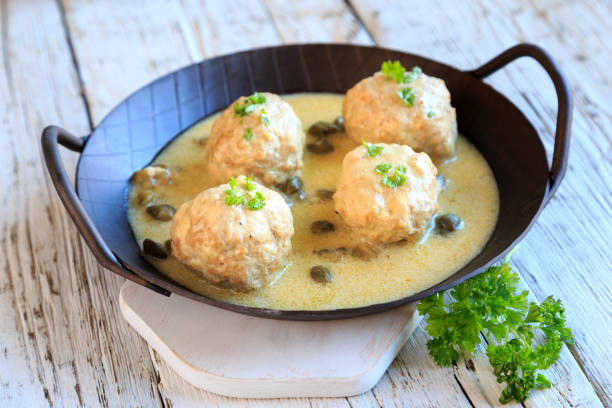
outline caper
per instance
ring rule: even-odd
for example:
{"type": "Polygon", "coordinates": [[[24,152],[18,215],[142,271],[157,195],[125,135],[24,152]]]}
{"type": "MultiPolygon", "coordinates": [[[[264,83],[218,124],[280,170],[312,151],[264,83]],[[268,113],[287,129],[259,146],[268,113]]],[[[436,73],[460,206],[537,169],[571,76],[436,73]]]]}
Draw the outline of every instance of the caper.
{"type": "Polygon", "coordinates": [[[463,221],[461,218],[454,214],[449,213],[436,217],[435,222],[435,229],[437,233],[441,235],[445,235],[449,233],[463,228],[463,221]]]}
{"type": "Polygon", "coordinates": [[[341,260],[348,252],[347,248],[343,247],[337,247],[339,248],[333,248],[315,250],[312,252],[329,260],[336,262],[341,260]]]}
{"type": "Polygon", "coordinates": [[[338,127],[339,131],[344,132],[345,130],[344,120],[342,116],[338,116],[334,121],[334,124],[338,127]]]}
{"type": "Polygon", "coordinates": [[[317,282],[325,284],[331,282],[333,279],[332,275],[330,271],[326,266],[318,265],[311,268],[310,273],[311,278],[317,282]]]}
{"type": "Polygon", "coordinates": [[[326,139],[322,138],[315,141],[317,142],[309,143],[305,147],[311,152],[317,154],[326,154],[331,152],[334,151],[334,146],[326,139]]]}
{"type": "Polygon", "coordinates": [[[441,190],[445,190],[448,185],[449,181],[449,179],[445,176],[440,174],[436,176],[436,179],[441,188],[441,190]]]}
{"type": "Polygon", "coordinates": [[[151,205],[146,208],[147,213],[154,218],[160,221],[167,221],[171,220],[174,215],[176,211],[175,208],[167,204],[160,204],[156,205],[151,205]]]}
{"type": "Polygon", "coordinates": [[[306,199],[306,193],[302,190],[300,190],[294,194],[293,197],[297,200],[302,201],[306,199]]]}
{"type": "Polygon", "coordinates": [[[322,201],[327,201],[332,199],[335,192],[335,191],[327,189],[318,189],[316,192],[317,197],[322,201]]]}
{"type": "Polygon", "coordinates": [[[138,204],[142,206],[146,206],[156,201],[160,198],[159,194],[153,191],[149,190],[144,190],[140,192],[139,192],[136,198],[138,204]]]}
{"type": "Polygon", "coordinates": [[[143,242],[143,250],[144,254],[160,259],[165,259],[168,257],[168,253],[164,247],[157,242],[147,238],[143,242]]]}
{"type": "Polygon", "coordinates": [[[326,136],[332,133],[335,133],[341,130],[339,128],[336,124],[324,121],[318,121],[309,127],[308,132],[309,133],[314,136],[326,136]]]}
{"type": "Polygon", "coordinates": [[[164,242],[164,247],[168,254],[171,254],[172,252],[172,241],[173,240],[169,239],[164,242]]]}
{"type": "Polygon", "coordinates": [[[209,137],[201,137],[193,140],[194,143],[201,146],[205,146],[209,139],[209,137]]]}
{"type": "Polygon", "coordinates": [[[319,234],[332,232],[336,229],[335,228],[334,224],[326,220],[320,220],[313,222],[311,225],[311,232],[315,234],[319,234]]]}
{"type": "Polygon", "coordinates": [[[360,244],[352,248],[351,253],[352,256],[365,260],[370,260],[375,258],[378,256],[379,250],[372,246],[364,244],[360,244]]]}
{"type": "Polygon", "coordinates": [[[296,176],[292,176],[284,181],[284,182],[276,186],[279,190],[289,195],[295,194],[297,192],[302,190],[303,184],[302,179],[296,176]]]}

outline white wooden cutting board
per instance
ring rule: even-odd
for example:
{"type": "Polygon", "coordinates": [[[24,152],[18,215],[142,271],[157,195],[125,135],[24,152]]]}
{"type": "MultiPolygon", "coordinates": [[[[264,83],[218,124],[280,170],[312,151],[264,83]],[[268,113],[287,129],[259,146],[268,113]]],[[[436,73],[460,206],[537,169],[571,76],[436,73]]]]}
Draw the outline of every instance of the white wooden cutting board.
{"type": "Polygon", "coordinates": [[[280,321],[246,316],[207,305],[176,295],[166,297],[128,281],[123,286],[120,293],[121,312],[128,322],[166,361],[184,379],[197,387],[226,396],[257,398],[296,397],[332,397],[353,395],[368,391],[377,383],[417,325],[420,320],[414,303],[387,312],[351,319],[315,322],[280,321]]]}

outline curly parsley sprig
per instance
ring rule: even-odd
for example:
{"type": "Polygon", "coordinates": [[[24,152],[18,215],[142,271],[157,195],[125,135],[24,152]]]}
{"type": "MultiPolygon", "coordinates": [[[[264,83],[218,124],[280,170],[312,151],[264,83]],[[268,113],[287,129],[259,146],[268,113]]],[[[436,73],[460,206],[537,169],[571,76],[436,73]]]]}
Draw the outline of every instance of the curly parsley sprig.
{"type": "Polygon", "coordinates": [[[378,165],[375,169],[376,173],[383,175],[382,184],[390,188],[395,188],[403,185],[406,181],[406,177],[407,167],[403,165],[397,165],[393,174],[388,174],[388,171],[392,169],[392,165],[388,163],[383,163],[378,165]]]}
{"type": "Polygon", "coordinates": [[[406,106],[410,107],[414,106],[416,99],[416,94],[413,88],[409,87],[405,88],[401,88],[397,93],[406,106]]]}
{"type": "MultiPolygon", "coordinates": [[[[384,61],[381,66],[381,71],[388,79],[393,79],[397,84],[414,82],[422,73],[422,69],[418,66],[414,66],[411,71],[406,72],[406,70],[399,61],[384,61]]],[[[397,94],[407,107],[411,107],[414,106],[416,99],[416,91],[411,87],[406,87],[397,91],[397,94]]]]}
{"type": "Polygon", "coordinates": [[[244,98],[242,104],[238,102],[234,106],[234,111],[235,117],[242,117],[246,116],[256,108],[256,104],[257,106],[266,102],[266,97],[261,93],[256,92],[249,96],[244,98]]]}
{"type": "Polygon", "coordinates": [[[426,330],[432,338],[427,343],[431,355],[439,365],[448,366],[458,361],[460,351],[471,355],[481,341],[480,331],[494,341],[487,348],[487,355],[498,382],[507,384],[499,399],[502,404],[514,400],[521,402],[525,400],[532,389],[551,387],[550,381],[537,370],[545,370],[558,360],[563,343],[573,344],[573,336],[571,330],[565,326],[564,308],[561,301],[549,296],[540,304],[527,301],[528,291],[516,292],[520,276],[511,270],[507,257],[503,264],[489,267],[485,272],[460,284],[450,291],[450,301],[446,303],[442,292],[421,301],[418,306],[419,314],[427,316],[426,330]],[[541,332],[546,340],[543,345],[533,341],[537,332],[541,332]]]}
{"type": "Polygon", "coordinates": [[[252,180],[252,177],[245,178],[245,185],[246,193],[241,193],[238,183],[235,178],[231,177],[228,183],[230,188],[224,191],[226,195],[225,200],[226,206],[238,206],[246,203],[248,209],[254,211],[263,208],[266,204],[265,196],[261,192],[255,191],[254,195],[250,193],[255,190],[255,186],[252,180]]]}
{"type": "Polygon", "coordinates": [[[365,142],[365,140],[362,140],[362,144],[366,150],[366,154],[370,157],[374,157],[378,155],[383,151],[384,147],[382,146],[376,145],[369,143],[365,142]]]}
{"type": "Polygon", "coordinates": [[[415,81],[422,72],[421,68],[415,65],[410,71],[406,72],[406,70],[399,61],[395,61],[386,61],[381,64],[381,72],[388,78],[393,79],[397,83],[409,83],[415,81]]]}

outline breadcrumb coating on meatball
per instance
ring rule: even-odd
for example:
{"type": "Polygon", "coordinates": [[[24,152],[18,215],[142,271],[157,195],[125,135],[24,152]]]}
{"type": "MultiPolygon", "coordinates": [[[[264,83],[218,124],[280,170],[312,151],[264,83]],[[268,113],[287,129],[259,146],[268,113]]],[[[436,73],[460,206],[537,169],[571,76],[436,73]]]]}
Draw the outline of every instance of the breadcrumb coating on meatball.
{"type": "Polygon", "coordinates": [[[366,141],[376,143],[394,143],[407,145],[419,152],[425,152],[435,158],[452,156],[457,135],[456,113],[450,102],[450,94],[443,80],[422,73],[415,75],[411,82],[399,82],[379,72],[372,76],[361,80],[347,92],[343,105],[343,116],[347,135],[357,142],[366,141]]]}
{"type": "Polygon", "coordinates": [[[268,186],[280,183],[292,176],[298,175],[303,164],[302,160],[305,137],[301,122],[289,104],[276,95],[269,93],[257,93],[249,97],[241,97],[222,112],[214,123],[206,148],[205,159],[210,176],[216,183],[222,183],[240,174],[251,176],[268,186]]]}
{"type": "Polygon", "coordinates": [[[241,175],[235,181],[237,187],[227,184],[205,190],[192,200],[183,204],[174,215],[171,232],[173,256],[213,284],[238,291],[247,291],[257,289],[268,284],[276,279],[286,265],[288,256],[291,251],[291,238],[294,233],[293,218],[289,208],[284,199],[278,193],[252,181],[252,190],[247,189],[247,178],[241,175]],[[249,199],[259,194],[264,197],[265,206],[249,206],[249,199]],[[245,200],[227,201],[228,191],[235,190],[245,196],[245,200]]]}
{"type": "Polygon", "coordinates": [[[424,232],[430,224],[432,218],[438,209],[437,198],[440,192],[440,187],[436,179],[437,169],[427,154],[414,152],[409,146],[394,144],[376,144],[378,153],[373,156],[366,146],[359,146],[345,156],[341,173],[333,199],[335,208],[346,224],[366,243],[376,245],[412,239],[424,232]]]}

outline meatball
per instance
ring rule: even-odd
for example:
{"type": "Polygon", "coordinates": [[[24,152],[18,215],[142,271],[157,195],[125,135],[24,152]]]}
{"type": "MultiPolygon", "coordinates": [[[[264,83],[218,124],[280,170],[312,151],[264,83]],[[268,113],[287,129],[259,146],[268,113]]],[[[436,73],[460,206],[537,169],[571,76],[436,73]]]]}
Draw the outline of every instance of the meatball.
{"type": "Polygon", "coordinates": [[[174,215],[171,232],[173,256],[215,285],[240,291],[247,291],[259,288],[273,281],[282,272],[291,249],[291,238],[294,233],[292,214],[284,199],[277,193],[240,175],[236,180],[230,178],[230,183],[205,190],[192,200],[183,204],[174,215]]]}
{"type": "Polygon", "coordinates": [[[414,152],[409,146],[393,144],[365,145],[354,149],[345,156],[341,174],[337,184],[337,190],[333,197],[335,209],[340,215],[348,227],[365,243],[375,245],[413,239],[427,229],[438,208],[437,198],[440,192],[440,187],[436,179],[437,169],[427,154],[414,152]]]}
{"type": "Polygon", "coordinates": [[[443,80],[423,74],[416,66],[411,73],[411,82],[397,81],[380,72],[362,80],[347,92],[343,105],[343,116],[347,134],[351,138],[358,142],[364,141],[378,143],[395,143],[408,145],[418,152],[425,152],[436,158],[454,155],[454,146],[457,135],[457,129],[455,109],[450,105],[450,94],[443,80]]]}
{"type": "Polygon", "coordinates": [[[217,183],[221,183],[240,174],[251,176],[269,186],[280,183],[292,176],[298,175],[302,164],[303,147],[305,142],[305,135],[301,122],[289,104],[282,100],[276,95],[269,93],[256,93],[248,97],[241,97],[234,103],[224,110],[214,123],[206,148],[205,157],[210,178],[217,183]]]}

